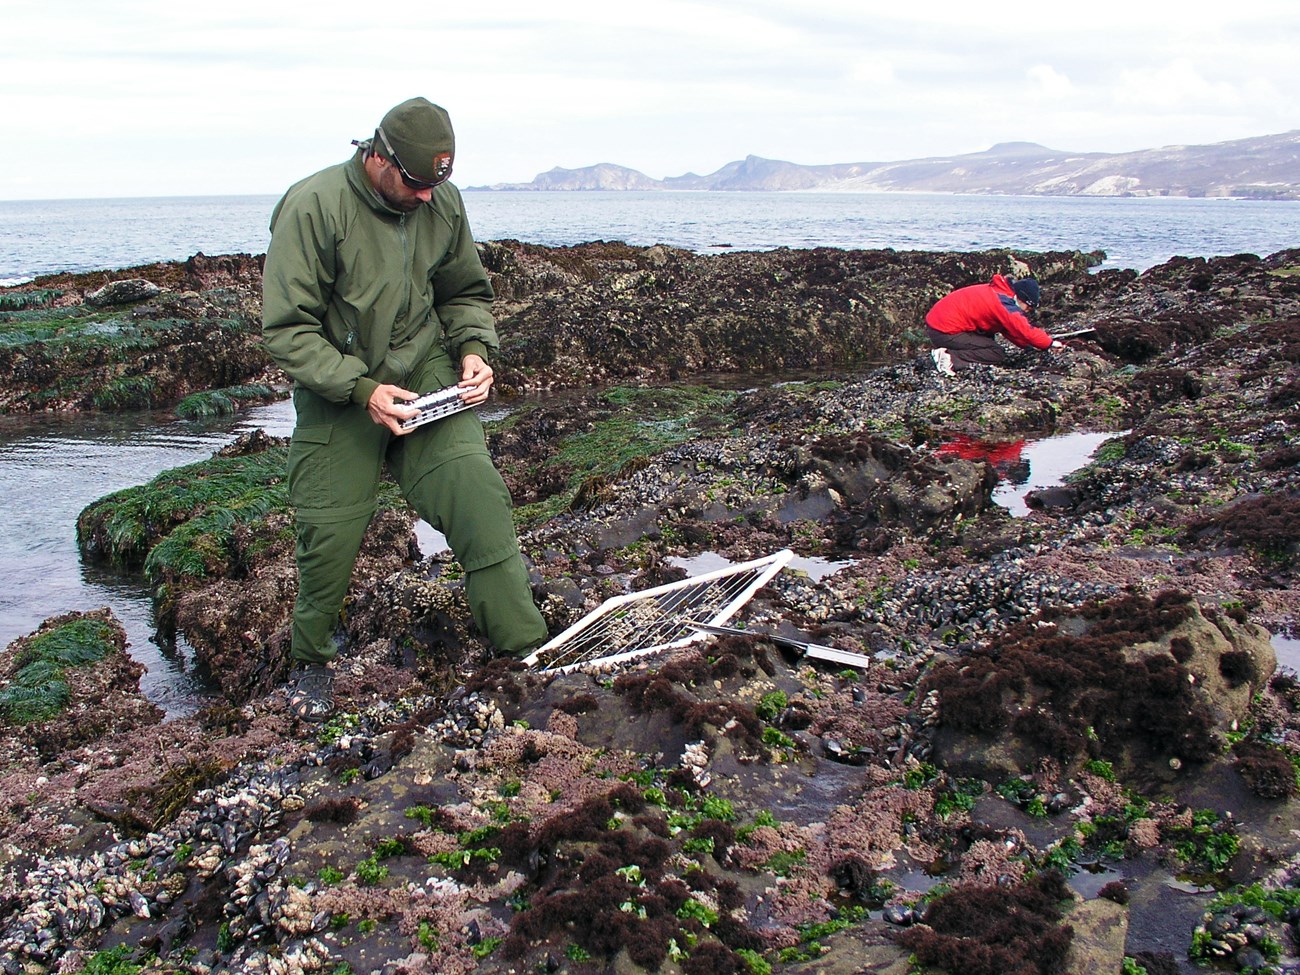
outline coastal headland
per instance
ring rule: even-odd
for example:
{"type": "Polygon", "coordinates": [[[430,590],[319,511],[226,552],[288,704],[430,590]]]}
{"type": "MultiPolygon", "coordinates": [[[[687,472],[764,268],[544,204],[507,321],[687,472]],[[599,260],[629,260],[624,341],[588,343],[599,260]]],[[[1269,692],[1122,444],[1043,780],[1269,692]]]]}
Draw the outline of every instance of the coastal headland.
{"type": "Polygon", "coordinates": [[[1065,152],[1030,143],[1001,143],[981,152],[908,160],[808,165],[750,155],[703,176],[690,173],[659,180],[624,166],[605,163],[573,169],[556,167],[525,183],[497,184],[476,188],[501,191],[534,190],[557,192],[611,190],[927,192],[1098,197],[1224,197],[1294,201],[1300,194],[1300,173],[1295,152],[1300,132],[1290,132],[1201,146],[1179,145],[1116,154],[1065,152]]]}
{"type": "MultiPolygon", "coordinates": [[[[679,581],[697,559],[736,564],[788,548],[798,561],[757,592],[733,621],[742,630],[596,672],[553,673],[493,657],[473,627],[451,553],[420,554],[411,510],[386,492],[353,577],[336,664],[343,715],[319,729],[293,721],[282,688],[295,580],[282,439],[252,433],[210,459],[89,505],[76,525],[83,558],[146,574],[164,631],[183,638],[213,677],[213,699],[195,715],[167,720],[143,697],[122,628],[107,611],[56,616],[0,653],[0,967],[4,972],[709,973],[1107,973],[1294,970],[1300,963],[1300,674],[1278,661],[1277,642],[1296,639],[1300,542],[1300,251],[1171,261],[1144,272],[1100,270],[1101,254],[788,250],[711,255],[603,241],[558,249],[500,240],[481,245],[499,297],[498,418],[488,423],[489,444],[510,487],[539,606],[556,634],[608,597],[679,581]],[[1015,354],[1007,368],[944,377],[929,369],[920,327],[933,300],[996,273],[1038,276],[1048,331],[1085,333],[1048,352],[1015,354]],[[1029,514],[1015,518],[992,498],[1026,440],[1082,432],[1114,434],[1061,486],[1029,495],[1029,514]],[[867,667],[823,663],[791,650],[791,638],[870,658],[867,667]]],[[[286,382],[258,347],[260,257],[197,255],[186,262],[46,278],[0,292],[0,412],[123,410],[174,405],[188,416],[285,395],[286,382]]]]}

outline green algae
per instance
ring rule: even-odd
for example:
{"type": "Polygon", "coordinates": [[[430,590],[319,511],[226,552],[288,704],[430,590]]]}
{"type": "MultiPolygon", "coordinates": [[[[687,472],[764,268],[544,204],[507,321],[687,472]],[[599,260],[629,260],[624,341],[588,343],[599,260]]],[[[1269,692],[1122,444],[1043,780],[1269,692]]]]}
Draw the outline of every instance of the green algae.
{"type": "Polygon", "coordinates": [[[63,291],[58,289],[36,289],[31,291],[0,293],[0,311],[20,311],[48,306],[50,303],[63,295],[63,291]]]}
{"type": "Polygon", "coordinates": [[[515,508],[516,523],[522,526],[538,524],[562,513],[599,503],[614,480],[633,472],[655,456],[682,443],[727,433],[726,412],[739,393],[705,387],[644,388],[614,387],[602,392],[598,408],[606,409],[605,415],[556,443],[550,456],[541,464],[538,474],[552,473],[564,476],[563,489],[541,501],[515,508]]]}
{"type": "Polygon", "coordinates": [[[559,444],[555,457],[556,463],[569,464],[591,475],[612,475],[633,461],[652,456],[678,444],[699,437],[701,420],[715,415],[733,401],[736,394],[700,387],[642,389],[616,386],[602,394],[602,399],[617,410],[615,414],[594,424],[589,431],[573,435],[559,444]]]}
{"type": "Polygon", "coordinates": [[[128,352],[157,347],[157,335],[197,326],[194,322],[177,319],[136,320],[125,317],[121,311],[80,308],[40,308],[19,312],[0,314],[0,347],[41,346],[63,355],[95,348],[113,352],[128,352]]]}
{"type": "MultiPolygon", "coordinates": [[[[130,568],[142,568],[156,547],[182,527],[186,529],[181,537],[192,547],[201,547],[205,535],[223,543],[237,525],[288,507],[287,480],[287,447],[274,447],[262,452],[232,458],[218,457],[163,472],[143,486],[124,489],[92,503],[77,516],[77,536],[82,555],[130,568]]],[[[199,567],[190,554],[182,554],[175,543],[154,561],[154,574],[169,566],[199,567]]]]}
{"type": "Polygon", "coordinates": [[[158,394],[158,382],[153,376],[125,376],[110,381],[91,394],[91,402],[96,409],[105,412],[121,412],[136,409],[146,409],[152,407],[158,394]]]}
{"type": "MultiPolygon", "coordinates": [[[[232,457],[219,456],[163,472],[144,485],[118,491],[87,506],[77,518],[77,541],[84,558],[142,572],[153,587],[159,609],[165,611],[179,594],[205,578],[242,576],[258,553],[292,528],[287,476],[287,446],[273,446],[263,451],[232,457]],[[279,515],[284,527],[265,532],[264,525],[279,515]]],[[[386,479],[380,483],[378,509],[403,509],[407,506],[395,483],[386,479]]]]}
{"type": "Polygon", "coordinates": [[[175,409],[176,414],[184,419],[195,420],[234,414],[241,406],[251,402],[265,402],[275,397],[275,392],[268,386],[260,384],[234,386],[204,391],[192,394],[182,399],[175,409]]]}
{"type": "Polygon", "coordinates": [[[109,335],[117,342],[118,329],[113,323],[112,313],[101,311],[92,312],[75,309],[52,309],[42,308],[21,313],[0,312],[0,349],[13,349],[57,343],[60,348],[65,347],[76,338],[82,336],[109,335]]]}
{"type": "Polygon", "coordinates": [[[100,620],[83,618],[72,620],[33,637],[19,653],[15,661],[15,675],[0,692],[0,712],[11,722],[24,725],[46,720],[61,712],[69,700],[70,690],[65,677],[65,670],[101,660],[116,648],[113,627],[100,620]]]}
{"type": "Polygon", "coordinates": [[[143,970],[144,965],[133,962],[131,949],[126,944],[120,944],[111,948],[98,951],[87,961],[82,975],[134,975],[143,970]]]}
{"type": "MultiPolygon", "coordinates": [[[[244,315],[193,320],[173,317],[150,319],[130,316],[119,310],[79,308],[35,308],[22,311],[0,311],[0,365],[11,377],[10,387],[0,409],[45,409],[51,405],[113,412],[147,408],[176,399],[187,390],[178,375],[195,378],[194,360],[210,354],[216,362],[231,346],[248,345],[257,334],[257,321],[244,315]]],[[[223,379],[239,379],[226,370],[223,379]]]]}

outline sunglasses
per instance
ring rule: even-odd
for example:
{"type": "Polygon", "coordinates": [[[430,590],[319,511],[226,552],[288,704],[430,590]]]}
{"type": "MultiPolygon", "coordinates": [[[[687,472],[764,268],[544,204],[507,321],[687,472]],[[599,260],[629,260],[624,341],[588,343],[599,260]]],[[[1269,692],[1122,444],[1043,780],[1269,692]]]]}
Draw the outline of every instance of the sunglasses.
{"type": "Polygon", "coordinates": [[[434,157],[435,177],[431,180],[423,180],[412,176],[405,168],[393,149],[382,128],[375,129],[391,161],[396,165],[403,183],[412,190],[421,190],[433,188],[444,182],[450,177],[452,170],[452,157],[446,153],[440,153],[434,157]]]}

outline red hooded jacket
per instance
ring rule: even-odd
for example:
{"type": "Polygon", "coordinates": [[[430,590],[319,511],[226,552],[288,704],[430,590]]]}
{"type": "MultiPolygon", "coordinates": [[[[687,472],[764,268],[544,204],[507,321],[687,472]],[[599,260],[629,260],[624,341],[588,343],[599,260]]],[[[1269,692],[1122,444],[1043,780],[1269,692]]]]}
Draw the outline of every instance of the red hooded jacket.
{"type": "Polygon", "coordinates": [[[1003,335],[1016,346],[1047,349],[1053,340],[1048,333],[1033,325],[1017,305],[1014,290],[1003,275],[995,275],[989,284],[972,285],[955,290],[938,301],[927,314],[925,323],[935,330],[947,334],[974,332],[1003,335]]]}

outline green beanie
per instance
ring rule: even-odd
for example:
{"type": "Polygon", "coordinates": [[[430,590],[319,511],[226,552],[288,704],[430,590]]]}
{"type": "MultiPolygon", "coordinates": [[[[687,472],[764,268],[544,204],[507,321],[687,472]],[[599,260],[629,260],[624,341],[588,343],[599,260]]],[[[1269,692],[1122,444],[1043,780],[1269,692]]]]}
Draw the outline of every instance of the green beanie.
{"type": "Polygon", "coordinates": [[[390,110],[379,124],[392,150],[392,154],[385,148],[384,139],[376,137],[372,145],[373,151],[389,160],[394,153],[408,173],[414,178],[429,182],[436,182],[444,178],[449,170],[455,150],[454,134],[447,111],[420,96],[403,102],[390,110]]]}

